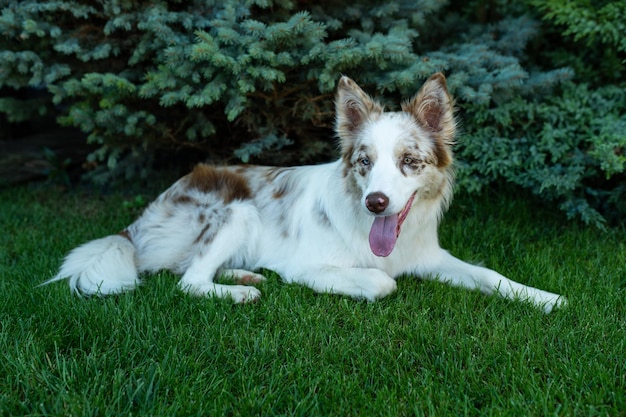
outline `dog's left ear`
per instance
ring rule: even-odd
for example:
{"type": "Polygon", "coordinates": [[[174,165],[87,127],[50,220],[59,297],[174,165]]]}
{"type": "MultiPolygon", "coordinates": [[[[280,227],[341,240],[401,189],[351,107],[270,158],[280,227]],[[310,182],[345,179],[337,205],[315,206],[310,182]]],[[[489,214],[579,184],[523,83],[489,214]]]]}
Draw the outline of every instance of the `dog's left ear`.
{"type": "Polygon", "coordinates": [[[440,167],[448,166],[452,161],[452,157],[451,146],[453,145],[456,132],[456,122],[454,118],[454,101],[448,93],[445,76],[441,73],[436,73],[429,78],[424,84],[418,93],[409,101],[402,104],[402,110],[410,114],[414,117],[418,124],[430,132],[434,141],[436,155],[438,159],[437,165],[440,167]]]}
{"type": "Polygon", "coordinates": [[[344,75],[339,81],[336,98],[336,134],[343,140],[352,139],[364,122],[373,115],[382,113],[382,106],[376,102],[357,85],[354,81],[344,75]]]}

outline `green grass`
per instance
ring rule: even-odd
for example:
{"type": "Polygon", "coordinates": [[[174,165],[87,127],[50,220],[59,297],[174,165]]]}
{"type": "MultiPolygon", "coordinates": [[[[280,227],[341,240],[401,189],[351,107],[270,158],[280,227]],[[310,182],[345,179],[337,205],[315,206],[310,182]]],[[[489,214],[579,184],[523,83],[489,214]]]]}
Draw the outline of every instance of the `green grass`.
{"type": "Polygon", "coordinates": [[[397,293],[374,304],[337,296],[316,294],[304,287],[284,284],[273,274],[259,287],[264,294],[258,303],[238,306],[224,300],[187,297],[175,289],[176,277],[164,272],[145,278],[145,286],[134,292],[107,298],[81,299],[71,295],[63,282],[44,287],[34,286],[55,273],[65,253],[81,242],[122,230],[138,213],[133,195],[97,195],[56,192],[53,188],[19,187],[0,192],[0,415],[165,415],[246,416],[299,415],[304,416],[447,415],[623,415],[626,409],[626,250],[624,229],[601,232],[564,221],[554,209],[537,207],[527,198],[493,194],[477,197],[458,197],[441,228],[442,245],[463,259],[480,262],[524,283],[566,295],[571,302],[567,308],[546,316],[529,305],[409,278],[400,279],[397,293]]]}

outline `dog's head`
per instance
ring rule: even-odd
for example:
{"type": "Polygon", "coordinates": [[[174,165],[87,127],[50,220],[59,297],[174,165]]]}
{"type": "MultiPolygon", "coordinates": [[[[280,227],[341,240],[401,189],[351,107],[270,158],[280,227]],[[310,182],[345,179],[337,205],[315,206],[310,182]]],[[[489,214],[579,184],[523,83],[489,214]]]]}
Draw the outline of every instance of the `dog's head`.
{"type": "Polygon", "coordinates": [[[364,210],[374,217],[370,235],[371,250],[378,256],[388,256],[392,251],[404,221],[414,203],[430,202],[441,212],[450,200],[452,185],[452,147],[455,135],[454,103],[448,92],[444,75],[439,72],[428,79],[417,94],[410,100],[402,104],[401,112],[387,112],[348,77],[342,77],[339,82],[336,100],[336,132],[340,140],[346,183],[349,192],[358,197],[364,210]]]}

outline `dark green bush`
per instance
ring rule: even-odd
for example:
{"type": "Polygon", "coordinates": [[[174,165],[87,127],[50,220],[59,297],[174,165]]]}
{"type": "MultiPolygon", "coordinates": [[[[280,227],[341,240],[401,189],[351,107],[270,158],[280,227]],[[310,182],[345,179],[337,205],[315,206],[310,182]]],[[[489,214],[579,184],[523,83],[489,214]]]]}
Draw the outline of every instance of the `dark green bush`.
{"type": "MultiPolygon", "coordinates": [[[[18,90],[33,88],[49,92],[46,100],[35,103],[0,97],[0,109],[11,121],[28,120],[46,112],[57,116],[61,124],[79,127],[98,148],[89,158],[95,168],[90,177],[105,180],[123,172],[130,176],[148,172],[154,155],[184,149],[194,150],[197,159],[208,158],[225,162],[306,163],[332,158],[333,91],[340,74],[350,75],[370,91],[379,91],[392,103],[415,92],[431,73],[445,70],[452,93],[457,97],[467,135],[460,138],[460,184],[472,190],[504,178],[559,202],[568,213],[594,223],[603,221],[597,210],[601,204],[607,212],[616,211],[613,202],[621,189],[612,185],[623,176],[622,97],[609,88],[596,92],[581,86],[564,86],[562,95],[554,95],[553,87],[573,77],[572,70],[534,61],[524,52],[547,30],[536,21],[523,15],[526,5],[499,1],[450,3],[438,0],[370,1],[357,3],[342,1],[237,0],[149,1],[112,0],[103,2],[72,0],[39,1],[1,0],[0,87],[18,90]],[[599,99],[606,110],[598,120],[590,116],[599,99]],[[568,102],[585,98],[587,93],[593,96],[573,110],[568,102]],[[564,136],[559,129],[574,133],[564,136]]],[[[537,8],[548,16],[548,8],[537,8]]]]}
{"type": "Polygon", "coordinates": [[[613,1],[561,0],[527,0],[538,13],[539,17],[552,24],[546,26],[542,37],[535,41],[541,46],[536,55],[556,65],[566,65],[576,70],[576,79],[582,82],[598,85],[609,83],[623,84],[626,78],[626,23],[624,17],[626,13],[626,0],[613,1]]]}
{"type": "Polygon", "coordinates": [[[519,97],[496,107],[473,108],[474,123],[468,124],[459,149],[459,158],[462,165],[461,185],[471,190],[479,190],[500,178],[531,190],[549,201],[554,201],[571,217],[577,217],[588,223],[602,227],[605,216],[616,222],[626,211],[626,183],[624,174],[626,163],[626,90],[613,86],[592,90],[586,85],[566,83],[561,94],[536,100],[519,97]]]}

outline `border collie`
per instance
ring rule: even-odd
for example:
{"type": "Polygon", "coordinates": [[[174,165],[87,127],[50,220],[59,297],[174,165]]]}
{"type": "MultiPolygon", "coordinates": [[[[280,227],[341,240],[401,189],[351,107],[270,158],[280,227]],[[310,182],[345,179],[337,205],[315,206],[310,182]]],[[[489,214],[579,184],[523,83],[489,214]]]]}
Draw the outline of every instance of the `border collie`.
{"type": "Polygon", "coordinates": [[[112,294],[133,289],[140,283],[139,273],[166,269],[182,275],[179,284],[181,290],[193,295],[231,297],[236,303],[259,299],[260,291],[251,285],[228,285],[214,281],[221,275],[232,276],[238,284],[253,284],[265,278],[256,272],[262,267],[277,272],[284,281],[302,284],[316,291],[341,294],[373,301],[396,291],[396,278],[402,275],[418,276],[513,299],[528,301],[547,312],[566,302],[558,295],[517,283],[492,270],[462,262],[440,247],[437,234],[438,224],[452,197],[454,175],[452,150],[456,128],[453,100],[448,92],[445,77],[438,73],[428,79],[412,99],[402,104],[400,112],[387,112],[347,76],[339,80],[336,98],[336,133],[340,141],[341,157],[335,162],[313,166],[286,167],[197,165],[193,171],[176,182],[145,209],[144,213],[121,233],[91,241],[71,251],[65,259],[58,274],[47,283],[69,278],[69,287],[78,294],[112,294]]]}

